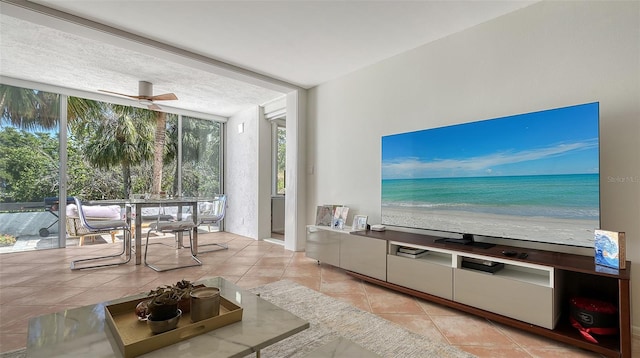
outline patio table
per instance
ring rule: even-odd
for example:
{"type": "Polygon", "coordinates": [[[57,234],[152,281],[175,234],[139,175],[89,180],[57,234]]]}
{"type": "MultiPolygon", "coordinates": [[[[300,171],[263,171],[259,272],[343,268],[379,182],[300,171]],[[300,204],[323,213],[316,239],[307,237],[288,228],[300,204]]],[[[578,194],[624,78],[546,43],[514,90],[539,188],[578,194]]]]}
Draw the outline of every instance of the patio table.
{"type": "MultiPolygon", "coordinates": [[[[213,198],[203,197],[173,197],[175,198],[123,199],[94,200],[87,203],[92,204],[113,204],[124,205],[126,209],[126,220],[130,225],[132,215],[131,211],[133,206],[135,213],[134,217],[135,229],[135,240],[134,244],[135,258],[135,264],[140,265],[142,261],[141,251],[142,233],[142,208],[147,207],[174,206],[178,206],[178,219],[182,215],[182,206],[191,206],[192,210],[191,215],[194,222],[198,224],[198,202],[214,200],[213,198]]],[[[193,229],[192,236],[193,253],[197,256],[198,250],[198,232],[197,226],[193,229]]],[[[179,238],[179,246],[182,247],[182,234],[178,232],[179,238]]]]}

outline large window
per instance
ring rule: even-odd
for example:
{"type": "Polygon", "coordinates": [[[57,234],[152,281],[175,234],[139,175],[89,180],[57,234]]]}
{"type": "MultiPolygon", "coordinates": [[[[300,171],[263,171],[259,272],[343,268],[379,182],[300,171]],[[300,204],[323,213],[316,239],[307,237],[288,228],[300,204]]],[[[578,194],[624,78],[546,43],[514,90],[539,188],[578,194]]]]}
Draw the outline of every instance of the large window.
{"type": "Polygon", "coordinates": [[[286,186],[286,126],[283,119],[273,121],[274,132],[273,135],[273,167],[274,195],[284,195],[286,186]]]}
{"type": "Polygon", "coordinates": [[[212,196],[223,192],[222,187],[222,155],[221,151],[222,145],[222,124],[218,122],[188,117],[182,117],[182,194],[189,196],[212,196]]]}
{"type": "Polygon", "coordinates": [[[59,98],[58,94],[22,88],[0,85],[0,107],[2,111],[0,121],[0,252],[16,247],[25,249],[58,247],[58,213],[53,201],[44,199],[58,196],[59,182],[59,98]],[[34,241],[23,240],[30,237],[38,238],[34,241]],[[46,205],[47,200],[52,204],[46,205]]]}
{"type": "MultiPolygon", "coordinates": [[[[68,195],[94,200],[104,199],[127,198],[133,193],[150,193],[152,185],[152,163],[154,156],[155,127],[157,118],[156,112],[143,109],[71,97],[69,101],[68,140],[67,148],[68,154],[68,195]]],[[[164,150],[165,162],[171,162],[171,151],[164,150]]],[[[167,147],[171,145],[170,135],[166,135],[164,140],[167,147]]]]}
{"type": "Polygon", "coordinates": [[[287,129],[284,125],[278,124],[276,131],[276,194],[280,195],[284,195],[286,185],[285,176],[286,171],[287,143],[287,129]]]}
{"type": "Polygon", "coordinates": [[[68,196],[77,196],[90,200],[128,198],[135,193],[165,192],[170,195],[209,196],[222,191],[221,173],[222,123],[125,106],[4,85],[0,85],[2,115],[0,123],[0,246],[0,253],[20,249],[46,248],[77,244],[78,240],[58,231],[58,212],[55,198],[59,197],[61,186],[59,171],[66,170],[66,192],[68,196]],[[60,140],[59,136],[61,100],[65,100],[67,109],[65,137],[60,140]],[[154,161],[161,163],[161,171],[154,172],[154,161]],[[67,143],[62,148],[59,143],[67,143]]]}

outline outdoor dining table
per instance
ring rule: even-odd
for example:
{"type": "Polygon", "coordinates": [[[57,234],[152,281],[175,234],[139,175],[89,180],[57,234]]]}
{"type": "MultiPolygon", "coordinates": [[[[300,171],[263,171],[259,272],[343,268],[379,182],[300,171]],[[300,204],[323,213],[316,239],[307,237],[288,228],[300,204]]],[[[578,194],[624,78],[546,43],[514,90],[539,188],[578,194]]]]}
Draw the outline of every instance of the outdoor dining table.
{"type": "MultiPolygon", "coordinates": [[[[126,219],[130,226],[133,217],[135,229],[134,251],[135,253],[135,264],[140,265],[142,261],[141,251],[142,237],[142,209],[146,207],[158,207],[163,206],[165,207],[178,206],[178,219],[180,219],[182,214],[182,208],[187,205],[192,207],[191,213],[192,219],[197,225],[198,221],[198,203],[200,202],[213,200],[213,198],[201,197],[168,197],[166,198],[141,198],[96,200],[88,201],[89,204],[111,204],[124,205],[126,213],[126,219]],[[133,209],[134,215],[131,214],[133,209]]],[[[193,228],[192,238],[193,254],[197,256],[198,244],[198,232],[197,226],[193,228]]],[[[182,234],[178,233],[179,240],[178,245],[182,248],[182,234]]]]}

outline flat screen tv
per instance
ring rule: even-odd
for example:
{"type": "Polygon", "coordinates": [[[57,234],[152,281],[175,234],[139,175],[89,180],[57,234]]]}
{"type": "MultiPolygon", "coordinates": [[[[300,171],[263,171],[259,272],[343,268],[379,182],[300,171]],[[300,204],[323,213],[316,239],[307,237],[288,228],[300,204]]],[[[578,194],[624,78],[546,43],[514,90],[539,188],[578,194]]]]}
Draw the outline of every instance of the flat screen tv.
{"type": "Polygon", "coordinates": [[[599,102],[579,105],[462,124],[391,135],[382,137],[382,173],[381,222],[386,225],[451,233],[586,247],[593,247],[595,229],[600,227],[599,162],[599,102]]]}

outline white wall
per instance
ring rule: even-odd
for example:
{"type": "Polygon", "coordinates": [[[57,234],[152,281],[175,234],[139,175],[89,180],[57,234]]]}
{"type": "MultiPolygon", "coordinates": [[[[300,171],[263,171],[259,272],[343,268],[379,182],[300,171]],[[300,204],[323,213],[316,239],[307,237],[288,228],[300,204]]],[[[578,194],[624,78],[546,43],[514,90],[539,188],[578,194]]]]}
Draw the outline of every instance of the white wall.
{"type": "MultiPolygon", "coordinates": [[[[226,125],[225,158],[225,193],[227,194],[228,206],[225,218],[225,231],[260,240],[271,237],[271,228],[272,140],[271,123],[260,116],[260,108],[256,106],[236,114],[229,119],[226,125]],[[239,133],[238,125],[243,125],[243,133],[239,133]]],[[[306,160],[306,152],[304,140],[306,113],[306,90],[295,90],[286,95],[287,130],[286,191],[284,210],[285,248],[294,251],[304,250],[305,234],[306,177],[304,171],[306,160]]]]}
{"type": "MultiPolygon", "coordinates": [[[[601,220],[603,228],[628,232],[628,259],[640,262],[640,111],[640,2],[542,2],[397,56],[309,90],[307,143],[308,189],[306,211],[307,223],[313,223],[316,204],[343,203],[352,208],[350,214],[368,214],[370,223],[380,223],[380,137],[385,135],[596,101],[600,102],[601,134],[601,220]]],[[[640,327],[640,265],[632,265],[632,324],[640,327]]]]}
{"type": "MultiPolygon", "coordinates": [[[[257,155],[257,169],[258,185],[257,189],[258,201],[258,209],[257,234],[256,239],[266,239],[271,237],[271,205],[272,183],[272,149],[273,143],[271,123],[259,114],[257,121],[258,140],[257,155]]],[[[260,113],[260,107],[256,109],[260,113]]],[[[228,164],[232,165],[233,161],[228,164]]]]}
{"type": "Polygon", "coordinates": [[[253,238],[258,238],[258,212],[259,208],[258,185],[258,147],[259,143],[258,136],[258,106],[236,114],[229,119],[226,125],[225,165],[225,189],[228,205],[225,217],[225,231],[253,238]],[[243,125],[244,131],[239,134],[238,125],[243,125]]]}
{"type": "Polygon", "coordinates": [[[306,240],[305,212],[307,188],[305,171],[307,150],[305,139],[307,117],[306,112],[307,90],[296,90],[287,94],[287,117],[286,128],[287,132],[286,143],[287,148],[286,155],[286,185],[285,208],[285,248],[294,251],[304,251],[306,240]]]}

